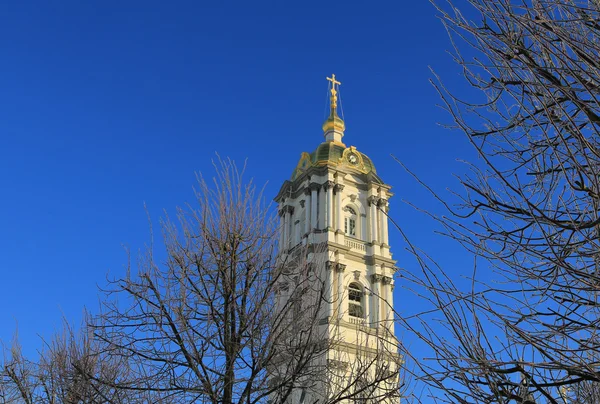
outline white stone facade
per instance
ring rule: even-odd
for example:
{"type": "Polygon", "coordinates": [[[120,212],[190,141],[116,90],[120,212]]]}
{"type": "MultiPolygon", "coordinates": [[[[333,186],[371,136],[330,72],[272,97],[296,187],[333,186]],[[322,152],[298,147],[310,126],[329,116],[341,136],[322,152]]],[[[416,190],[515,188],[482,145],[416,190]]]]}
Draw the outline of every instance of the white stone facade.
{"type": "MultiPolygon", "coordinates": [[[[351,378],[354,366],[371,358],[377,358],[377,365],[366,373],[374,375],[365,378],[365,382],[383,369],[381,362],[387,362],[387,371],[397,374],[387,382],[397,384],[398,362],[397,341],[394,335],[393,294],[395,263],[390,252],[388,233],[388,202],[391,196],[390,187],[382,182],[368,158],[353,147],[346,148],[337,137],[326,133],[326,141],[312,154],[304,153],[292,180],[285,182],[275,200],[278,204],[280,220],[280,260],[284,260],[299,249],[307,252],[307,261],[314,264],[317,279],[324,280],[327,301],[321,309],[320,325],[326,338],[334,343],[325,360],[339,368],[339,372],[330,369],[330,373],[317,388],[297,390],[288,401],[294,404],[309,403],[318,398],[323,402],[344,384],[340,380],[351,378]]],[[[378,402],[398,403],[398,399],[389,398],[378,402]]]]}

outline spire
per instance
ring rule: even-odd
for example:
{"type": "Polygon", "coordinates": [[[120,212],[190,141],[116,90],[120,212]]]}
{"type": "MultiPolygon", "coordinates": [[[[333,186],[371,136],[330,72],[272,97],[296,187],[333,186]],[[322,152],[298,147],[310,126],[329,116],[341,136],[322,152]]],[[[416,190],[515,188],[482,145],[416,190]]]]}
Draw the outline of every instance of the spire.
{"type": "Polygon", "coordinates": [[[344,135],[345,125],[343,120],[337,115],[337,99],[338,101],[336,86],[341,85],[341,82],[337,81],[334,73],[331,77],[326,77],[327,80],[331,82],[331,86],[330,93],[331,91],[330,104],[330,114],[323,126],[324,135],[327,141],[332,141],[342,143],[342,138],[344,135]]]}

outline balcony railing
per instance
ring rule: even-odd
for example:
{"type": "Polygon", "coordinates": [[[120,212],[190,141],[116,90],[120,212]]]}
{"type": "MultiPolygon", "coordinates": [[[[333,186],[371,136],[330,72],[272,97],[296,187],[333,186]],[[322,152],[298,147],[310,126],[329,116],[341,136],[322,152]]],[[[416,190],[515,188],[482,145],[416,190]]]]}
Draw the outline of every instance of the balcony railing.
{"type": "Polygon", "coordinates": [[[361,241],[354,239],[346,237],[345,240],[345,245],[351,249],[352,250],[360,251],[362,252],[366,252],[366,242],[361,241]]]}
{"type": "Polygon", "coordinates": [[[359,318],[350,316],[349,318],[349,322],[352,324],[359,325],[365,325],[365,323],[366,323],[364,318],[359,318]]]}

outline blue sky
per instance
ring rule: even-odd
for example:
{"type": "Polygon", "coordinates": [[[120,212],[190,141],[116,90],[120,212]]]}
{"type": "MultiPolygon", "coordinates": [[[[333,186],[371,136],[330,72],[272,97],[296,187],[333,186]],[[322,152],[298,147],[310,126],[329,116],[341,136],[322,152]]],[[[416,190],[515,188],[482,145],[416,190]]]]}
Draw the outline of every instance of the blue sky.
{"type": "MultiPolygon", "coordinates": [[[[150,240],[144,202],[156,223],[163,212],[192,201],[196,171],[210,175],[215,151],[240,163],[247,159],[247,172],[259,185],[267,182],[266,195],[274,198],[282,182],[290,176],[302,151],[311,151],[323,140],[321,126],[326,114],[327,77],[333,72],[342,83],[340,91],[347,130],[344,140],[372,158],[381,177],[395,188],[390,212],[417,244],[427,249],[444,264],[447,271],[458,274],[470,262],[455,245],[434,235],[434,224],[402,201],[406,200],[429,209],[439,209],[430,196],[392,160],[392,153],[439,191],[458,185],[452,174],[465,171],[458,159],[474,157],[463,136],[436,125],[450,119],[439,107],[428,66],[433,67],[451,87],[465,86],[447,51],[451,46],[432,6],[427,1],[233,2],[76,1],[38,2],[24,1],[0,4],[0,39],[3,57],[0,66],[0,214],[0,340],[9,342],[17,326],[27,353],[40,347],[38,335],[47,337],[60,326],[61,317],[78,322],[84,306],[95,312],[98,298],[97,285],[104,286],[107,273],[122,274],[126,260],[123,244],[137,252],[150,240]]],[[[411,270],[413,263],[406,254],[398,233],[391,231],[392,250],[401,267],[411,270]]],[[[398,310],[420,303],[401,287],[395,289],[398,310]]]]}

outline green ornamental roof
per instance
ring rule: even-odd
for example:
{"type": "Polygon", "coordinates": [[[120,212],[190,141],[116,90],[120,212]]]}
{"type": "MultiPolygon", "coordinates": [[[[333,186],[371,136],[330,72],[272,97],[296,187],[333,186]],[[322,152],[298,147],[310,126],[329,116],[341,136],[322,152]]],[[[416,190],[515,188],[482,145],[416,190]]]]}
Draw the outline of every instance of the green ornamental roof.
{"type": "Polygon", "coordinates": [[[320,144],[314,152],[310,153],[303,153],[297,166],[292,175],[292,180],[296,179],[305,171],[311,167],[328,165],[333,166],[338,166],[347,168],[351,171],[357,171],[366,174],[371,173],[376,174],[376,170],[374,165],[369,157],[359,151],[353,146],[349,147],[337,142],[328,141],[320,144]]]}

